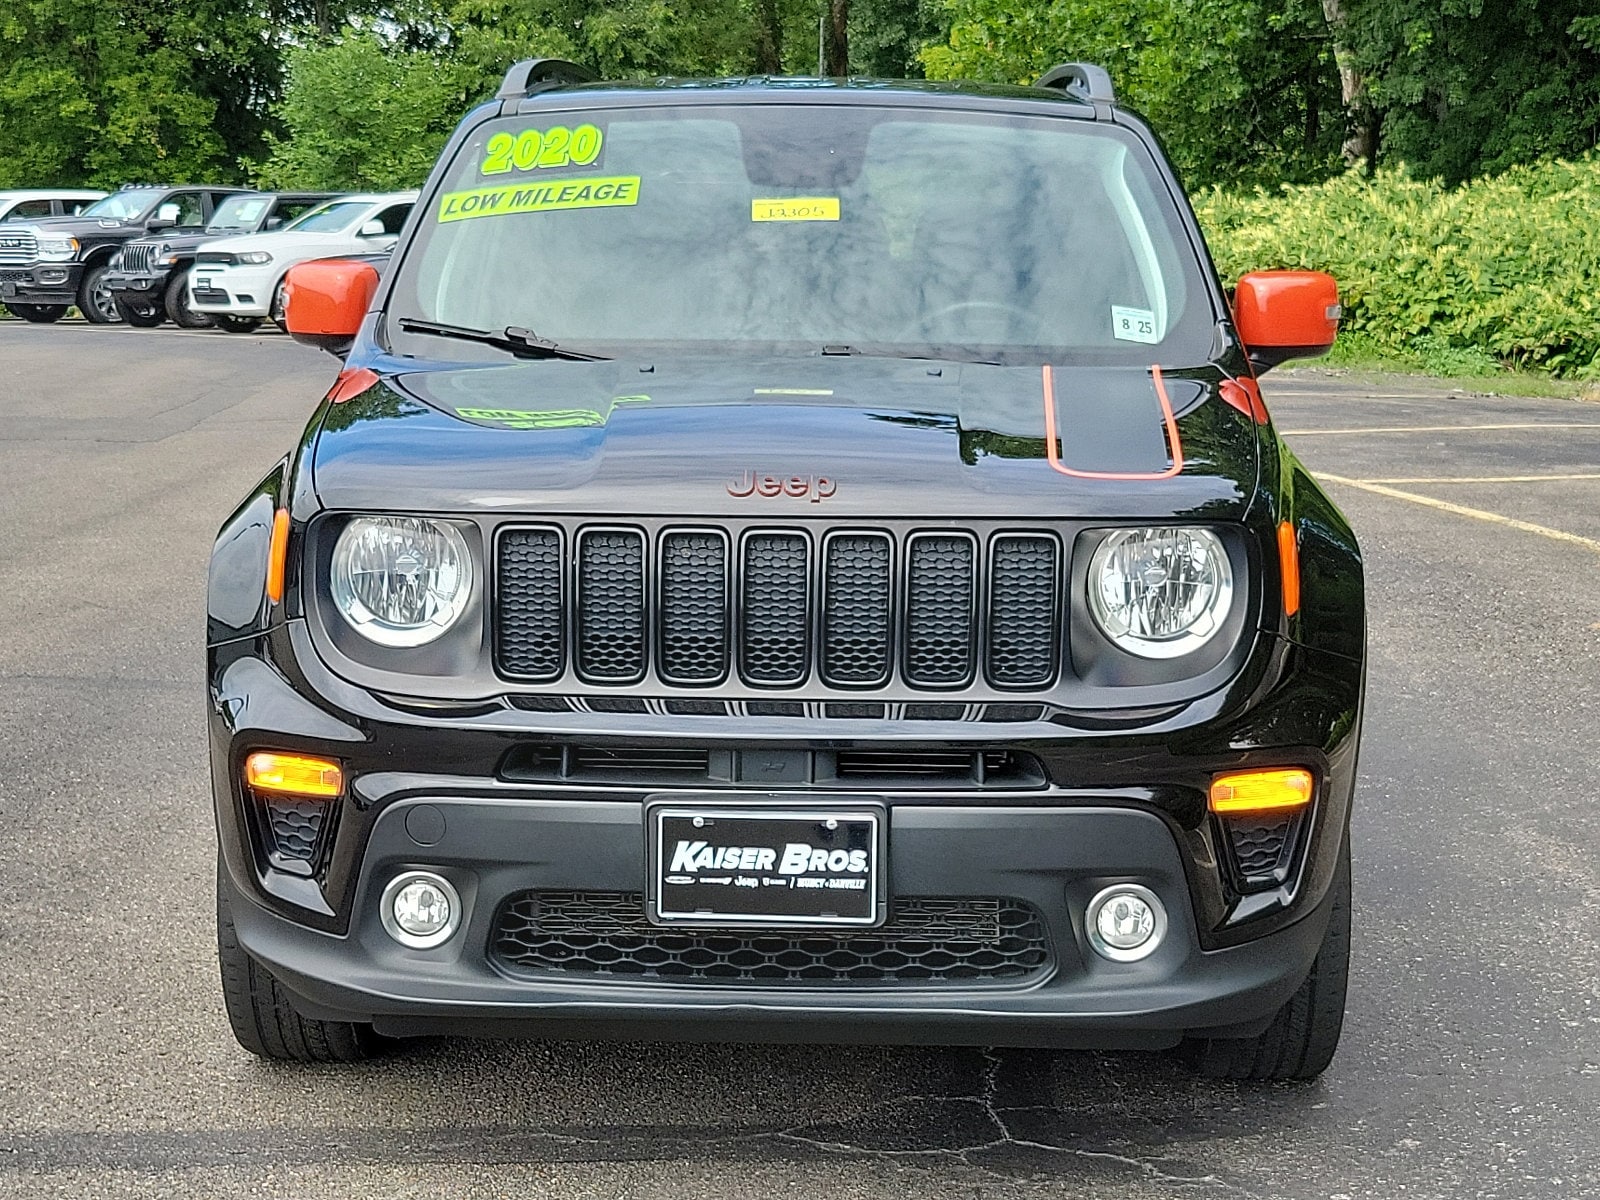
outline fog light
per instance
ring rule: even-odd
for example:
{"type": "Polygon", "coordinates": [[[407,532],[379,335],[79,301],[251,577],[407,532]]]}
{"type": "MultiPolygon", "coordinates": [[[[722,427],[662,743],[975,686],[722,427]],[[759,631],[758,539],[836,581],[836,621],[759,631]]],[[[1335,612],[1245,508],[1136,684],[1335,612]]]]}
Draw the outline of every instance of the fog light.
{"type": "Polygon", "coordinates": [[[38,272],[38,278],[40,283],[47,286],[64,284],[68,278],[66,270],[46,270],[38,272]]]}
{"type": "Polygon", "coordinates": [[[1121,884],[1104,889],[1091,900],[1086,912],[1087,933],[1092,946],[1102,957],[1119,962],[1132,962],[1145,958],[1158,947],[1166,932],[1167,920],[1164,908],[1153,892],[1139,885],[1121,884]]]}
{"type": "Polygon", "coordinates": [[[388,933],[403,945],[416,949],[428,949],[446,942],[458,928],[461,914],[460,898],[454,887],[439,875],[423,871],[409,871],[394,878],[385,889],[381,903],[381,918],[388,933]]]}

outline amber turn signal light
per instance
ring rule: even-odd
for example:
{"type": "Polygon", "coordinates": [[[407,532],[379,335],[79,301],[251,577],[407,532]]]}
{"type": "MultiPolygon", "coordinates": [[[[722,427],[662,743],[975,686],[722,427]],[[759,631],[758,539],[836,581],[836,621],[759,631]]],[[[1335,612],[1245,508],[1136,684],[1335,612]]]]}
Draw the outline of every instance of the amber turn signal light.
{"type": "Polygon", "coordinates": [[[1279,523],[1277,531],[1282,587],[1283,608],[1286,616],[1294,616],[1300,608],[1300,568],[1296,530],[1289,521],[1279,523]]]}
{"type": "Polygon", "coordinates": [[[280,508],[275,512],[269,547],[266,583],[267,598],[274,604],[281,602],[283,597],[290,521],[289,511],[280,508]]]}
{"type": "Polygon", "coordinates": [[[1312,799],[1314,781],[1311,772],[1296,768],[1232,773],[1216,777],[1210,786],[1209,805],[1212,812],[1220,814],[1251,813],[1292,810],[1306,806],[1312,799]]]}
{"type": "Polygon", "coordinates": [[[335,798],[342,792],[342,770],[336,762],[307,756],[268,752],[254,752],[247,757],[245,765],[246,780],[250,787],[264,791],[322,798],[335,798]]]}

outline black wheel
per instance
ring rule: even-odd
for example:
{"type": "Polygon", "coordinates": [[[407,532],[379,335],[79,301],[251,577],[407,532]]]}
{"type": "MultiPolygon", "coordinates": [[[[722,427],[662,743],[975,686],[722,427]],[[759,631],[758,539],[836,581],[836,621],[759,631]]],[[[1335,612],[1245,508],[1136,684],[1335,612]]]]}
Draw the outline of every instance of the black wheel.
{"type": "Polygon", "coordinates": [[[1346,998],[1351,930],[1351,876],[1349,847],[1347,841],[1331,888],[1332,912],[1325,936],[1307,979],[1274,1018],[1265,1033],[1250,1039],[1193,1039],[1184,1048],[1198,1072],[1207,1077],[1241,1080],[1310,1080],[1321,1074],[1333,1060],[1341,1032],[1346,998]]]}
{"type": "Polygon", "coordinates": [[[300,1016],[279,983],[244,951],[237,939],[219,861],[217,897],[217,943],[223,999],[232,1032],[242,1047],[261,1058],[304,1063],[349,1063],[362,1061],[383,1050],[383,1041],[365,1024],[322,1021],[300,1016]]]}
{"type": "Polygon", "coordinates": [[[216,326],[227,332],[234,333],[247,333],[254,332],[263,323],[261,318],[251,317],[243,317],[227,314],[212,314],[212,318],[216,326]]]}
{"type": "Polygon", "coordinates": [[[161,325],[167,316],[160,302],[130,302],[115,296],[114,303],[121,320],[133,327],[140,328],[153,328],[161,325]]]}
{"type": "Polygon", "coordinates": [[[86,269],[79,287],[78,306],[86,320],[93,324],[109,324],[120,323],[122,319],[114,295],[106,284],[105,279],[109,269],[107,264],[102,263],[86,269]]]}
{"type": "Polygon", "coordinates": [[[44,305],[22,304],[12,302],[6,306],[13,314],[27,322],[43,324],[58,322],[66,315],[68,305],[44,305]]]}
{"type": "Polygon", "coordinates": [[[163,294],[164,306],[168,316],[178,327],[186,329],[210,328],[213,324],[212,316],[196,311],[191,307],[188,291],[188,270],[181,270],[173,273],[166,285],[163,294]]]}
{"type": "Polygon", "coordinates": [[[271,319],[283,333],[289,333],[285,318],[285,307],[284,284],[281,280],[275,288],[270,308],[271,319]]]}

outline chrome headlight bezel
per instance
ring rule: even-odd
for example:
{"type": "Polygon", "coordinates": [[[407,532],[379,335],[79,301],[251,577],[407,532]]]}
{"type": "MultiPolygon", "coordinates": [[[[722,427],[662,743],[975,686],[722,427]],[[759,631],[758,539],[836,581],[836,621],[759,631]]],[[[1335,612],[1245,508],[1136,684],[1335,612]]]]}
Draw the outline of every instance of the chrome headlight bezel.
{"type": "Polygon", "coordinates": [[[1165,661],[1185,658],[1206,648],[1229,623],[1240,588],[1236,586],[1233,563],[1222,537],[1204,526],[1135,526],[1106,532],[1090,556],[1086,580],[1088,609],[1098,633],[1117,649],[1139,659],[1165,661]],[[1178,614],[1165,613],[1172,627],[1162,629],[1160,620],[1148,620],[1150,605],[1140,602],[1116,604],[1116,593],[1142,588],[1153,589],[1171,586],[1173,573],[1167,567],[1174,559],[1190,578],[1179,585],[1193,593],[1178,614]],[[1155,546],[1157,557],[1167,559],[1158,579],[1131,580],[1128,557],[1142,545],[1155,546]]]}
{"type": "Polygon", "coordinates": [[[70,236],[39,234],[36,253],[40,262],[71,262],[77,259],[80,249],[80,242],[75,238],[70,236]]]}
{"type": "MultiPolygon", "coordinates": [[[[478,573],[468,542],[452,522],[394,513],[352,516],[340,530],[333,545],[328,578],[332,606],[348,627],[376,646],[407,650],[435,642],[458,624],[471,605],[477,586],[478,573]],[[425,585],[430,612],[424,620],[401,622],[377,610],[372,591],[356,582],[356,570],[376,571],[372,557],[382,549],[372,541],[410,540],[410,553],[419,551],[434,557],[430,569],[445,576],[443,588],[437,579],[425,585]]],[[[379,591],[392,589],[386,584],[379,591]]]]}

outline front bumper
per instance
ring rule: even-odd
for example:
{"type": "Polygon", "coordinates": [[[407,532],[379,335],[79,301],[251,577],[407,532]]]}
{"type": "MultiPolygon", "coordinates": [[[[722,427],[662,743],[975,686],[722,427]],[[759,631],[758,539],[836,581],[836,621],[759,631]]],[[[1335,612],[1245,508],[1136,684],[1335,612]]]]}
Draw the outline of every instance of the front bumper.
{"type": "Polygon", "coordinates": [[[11,267],[0,269],[0,303],[13,302],[36,305],[74,305],[77,301],[77,293],[83,270],[83,264],[82,263],[39,264],[29,267],[11,267]]]}
{"type": "Polygon", "coordinates": [[[270,315],[270,307],[276,280],[275,265],[249,266],[212,265],[198,263],[191,271],[188,285],[191,305],[195,311],[249,317],[266,317],[270,315]]]}
{"type": "Polygon", "coordinates": [[[125,272],[113,267],[103,278],[107,288],[128,303],[158,303],[162,301],[164,290],[170,276],[166,271],[136,272],[125,272]]]}
{"type": "MultiPolygon", "coordinates": [[[[994,724],[785,718],[629,717],[505,710],[483,716],[410,713],[330,676],[296,620],[264,635],[211,648],[211,760],[226,891],[243,948],[282,981],[308,1016],[372,1022],[383,1033],[545,1033],[694,1038],[1162,1047],[1187,1035],[1248,1036],[1261,1030],[1307,975],[1328,919],[1327,891],[1346,835],[1360,721],[1361,665],[1282,642],[1226,696],[1197,703],[1188,726],[1139,732],[1072,731],[1046,721],[994,724]],[[1030,906],[1042,919],[1048,964],[1023,978],[822,985],[628,977],[553,969],[524,972],[491,953],[498,920],[507,901],[525,892],[641,893],[647,868],[645,804],[676,795],[658,782],[530,783],[506,775],[507,754],[521,746],[575,740],[615,744],[819,747],[962,744],[1024,748],[1047,767],[1047,783],[1021,790],[890,790],[869,797],[887,809],[885,860],[890,910],[914,897],[1003,898],[1030,906]],[[1213,771],[1289,762],[1314,766],[1320,790],[1289,877],[1272,892],[1233,895],[1202,795],[1213,771]],[[353,782],[325,818],[325,845],[314,867],[287,870],[264,851],[257,800],[238,783],[244,755],[264,747],[337,757],[353,782]],[[385,884],[405,869],[434,869],[455,884],[467,911],[461,930],[434,951],[405,950],[384,932],[377,906],[385,884]],[[1088,946],[1084,908],[1100,888],[1124,881],[1148,886],[1167,907],[1169,932],[1156,953],[1137,963],[1111,963],[1088,946]]],[[[750,788],[723,793],[729,801],[816,809],[841,800],[815,790],[750,788]]]]}

